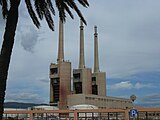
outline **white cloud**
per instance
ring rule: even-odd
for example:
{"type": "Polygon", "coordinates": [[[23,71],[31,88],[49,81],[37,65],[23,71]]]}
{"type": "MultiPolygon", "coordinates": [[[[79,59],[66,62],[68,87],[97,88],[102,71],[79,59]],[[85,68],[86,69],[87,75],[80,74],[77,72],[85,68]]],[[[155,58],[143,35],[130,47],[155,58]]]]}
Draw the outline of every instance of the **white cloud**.
{"type": "Polygon", "coordinates": [[[25,50],[30,52],[34,52],[34,48],[37,43],[39,39],[38,38],[38,33],[36,29],[35,31],[35,27],[34,29],[31,25],[22,25],[19,30],[21,40],[21,44],[24,49],[25,50]],[[24,28],[25,26],[25,30],[24,28]]]}
{"type": "MultiPolygon", "coordinates": [[[[130,75],[147,71],[148,73],[154,70],[160,70],[160,55],[160,33],[159,35],[160,28],[160,21],[159,23],[160,15],[160,1],[158,0],[150,1],[152,0],[134,0],[136,1],[120,0],[122,1],[117,0],[113,1],[109,0],[102,0],[98,2],[96,0],[92,0],[90,3],[90,7],[86,9],[82,8],[82,11],[87,21],[88,26],[85,26],[85,61],[87,67],[93,67],[93,26],[96,25],[98,26],[99,42],[99,58],[100,70],[107,72],[107,78],[122,78],[120,83],[111,82],[114,83],[109,86],[109,90],[118,90],[122,89],[124,90],[137,89],[135,90],[141,89],[141,92],[144,93],[146,89],[152,87],[153,89],[152,83],[154,79],[147,80],[147,84],[142,81],[136,83],[134,79],[133,82],[127,81],[132,79],[125,79],[130,75]]],[[[25,7],[25,4],[21,4],[18,26],[15,42],[10,66],[9,77],[9,85],[7,89],[12,90],[25,84],[26,86],[26,81],[32,83],[32,87],[27,84],[26,88],[34,90],[37,85],[39,86],[38,91],[39,93],[41,91],[42,96],[46,96],[47,92],[49,95],[49,86],[47,83],[47,77],[49,78],[49,63],[56,61],[57,54],[58,28],[58,16],[54,17],[55,25],[55,31],[53,32],[50,31],[45,21],[42,21],[42,26],[39,32],[33,24],[25,7]],[[35,52],[32,54],[23,50],[35,52]],[[37,31],[41,34],[37,35],[37,31]],[[44,41],[37,42],[42,39],[44,41]],[[37,75],[41,79],[37,79],[37,75]],[[42,89],[44,85],[46,89],[42,89]],[[46,84],[41,82],[46,82],[46,84]]],[[[65,59],[72,61],[72,68],[77,68],[78,64],[79,50],[79,18],[75,14],[75,19],[71,20],[68,16],[65,26],[65,33],[64,31],[65,39],[65,59]]],[[[0,16],[0,34],[1,38],[3,37],[4,25],[4,20],[2,20],[2,16],[0,16]]],[[[49,96],[44,98],[49,100],[49,96]]],[[[27,91],[23,91],[24,93],[27,91]]]]}
{"type": "Polygon", "coordinates": [[[150,88],[155,87],[151,84],[143,84],[138,82],[138,83],[135,84],[134,88],[137,89],[146,88],[150,88]]]}
{"type": "Polygon", "coordinates": [[[123,82],[112,84],[113,85],[108,85],[108,87],[110,90],[114,90],[127,89],[125,90],[130,89],[136,89],[149,88],[153,88],[154,87],[153,84],[147,83],[149,84],[138,83],[140,82],[134,83],[136,84],[129,82],[131,81],[121,81],[123,82]]]}
{"type": "Polygon", "coordinates": [[[117,83],[110,86],[109,85],[109,89],[115,90],[122,89],[132,89],[133,87],[133,85],[129,82],[131,81],[126,81],[118,83],[117,83]]]}

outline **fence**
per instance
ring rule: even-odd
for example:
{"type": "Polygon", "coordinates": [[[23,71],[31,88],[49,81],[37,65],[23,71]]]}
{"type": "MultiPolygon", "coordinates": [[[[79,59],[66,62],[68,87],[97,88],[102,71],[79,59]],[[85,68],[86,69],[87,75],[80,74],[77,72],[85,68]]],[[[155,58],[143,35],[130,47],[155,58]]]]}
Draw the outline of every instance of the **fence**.
{"type": "Polygon", "coordinates": [[[138,110],[138,115],[136,118],[132,118],[130,115],[130,109],[103,109],[85,110],[12,110],[4,111],[3,120],[160,120],[160,108],[136,108],[137,112],[138,110]]]}

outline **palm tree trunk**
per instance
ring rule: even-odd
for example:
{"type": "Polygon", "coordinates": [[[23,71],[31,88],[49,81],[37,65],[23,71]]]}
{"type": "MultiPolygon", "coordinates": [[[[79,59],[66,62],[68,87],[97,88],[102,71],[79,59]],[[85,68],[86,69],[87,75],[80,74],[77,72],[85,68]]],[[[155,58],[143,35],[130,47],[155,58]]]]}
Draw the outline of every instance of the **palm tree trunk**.
{"type": "Polygon", "coordinates": [[[9,11],[8,14],[6,22],[6,26],[4,36],[4,38],[1,51],[0,56],[0,120],[2,120],[4,108],[3,106],[5,97],[6,85],[8,73],[9,65],[11,57],[12,50],[14,42],[14,38],[17,25],[18,21],[18,9],[20,1],[21,0],[10,0],[11,2],[11,6],[9,11]]]}

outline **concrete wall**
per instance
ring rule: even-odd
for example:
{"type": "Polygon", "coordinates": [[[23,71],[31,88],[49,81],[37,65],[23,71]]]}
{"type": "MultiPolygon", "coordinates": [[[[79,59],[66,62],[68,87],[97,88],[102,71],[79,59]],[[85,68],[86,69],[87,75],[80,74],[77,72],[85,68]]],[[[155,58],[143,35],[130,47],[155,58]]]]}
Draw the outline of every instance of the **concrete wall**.
{"type": "Polygon", "coordinates": [[[96,106],[100,109],[107,109],[114,108],[119,109],[117,108],[123,109],[130,108],[132,107],[132,103],[130,99],[122,98],[121,98],[106,96],[90,95],[92,94],[88,95],[82,94],[72,94],[74,95],[69,95],[68,98],[68,106],[70,106],[82,104],[88,104],[96,106]]]}
{"type": "MultiPolygon", "coordinates": [[[[59,98],[58,107],[61,109],[66,109],[67,107],[67,95],[70,95],[71,93],[71,64],[72,63],[68,62],[63,61],[65,62],[60,62],[57,64],[51,64],[50,69],[51,70],[53,68],[57,68],[58,70],[57,74],[52,74],[50,71],[50,79],[54,78],[59,78],[59,83],[60,81],[59,88],[59,98]]],[[[50,80],[50,105],[54,105],[54,104],[53,101],[54,103],[53,88],[51,81],[52,82],[51,80],[50,80]]]]}
{"type": "Polygon", "coordinates": [[[98,85],[98,95],[102,96],[106,96],[106,73],[104,72],[95,72],[97,73],[93,73],[92,76],[92,77],[96,77],[96,85],[98,85]]]}

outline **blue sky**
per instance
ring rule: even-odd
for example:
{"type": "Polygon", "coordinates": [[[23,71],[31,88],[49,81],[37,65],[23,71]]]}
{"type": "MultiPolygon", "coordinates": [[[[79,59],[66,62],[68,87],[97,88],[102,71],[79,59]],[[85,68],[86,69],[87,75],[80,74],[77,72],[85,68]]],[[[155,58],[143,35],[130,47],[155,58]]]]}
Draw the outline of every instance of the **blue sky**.
{"type": "MultiPolygon", "coordinates": [[[[86,67],[93,68],[93,32],[94,25],[97,25],[99,38],[99,58],[100,70],[107,72],[107,95],[110,96],[124,97],[128,98],[134,93],[137,97],[136,104],[151,107],[160,107],[160,33],[160,7],[159,9],[160,1],[158,0],[101,0],[97,2],[96,0],[89,0],[90,6],[88,9],[80,7],[87,21],[87,26],[85,26],[85,59],[86,67]]],[[[16,39],[11,61],[7,86],[7,92],[6,101],[30,102],[39,103],[49,103],[49,66],[51,62],[55,63],[57,58],[58,24],[58,14],[54,17],[55,27],[55,31],[53,32],[48,28],[46,23],[42,21],[41,27],[38,31],[30,19],[23,3],[21,3],[20,16],[15,39],[16,39]]],[[[71,60],[73,68],[77,68],[79,63],[78,59],[79,55],[79,19],[75,13],[75,19],[73,20],[67,16],[67,20],[65,24],[65,60],[71,60]]],[[[0,15],[0,37],[1,35],[0,44],[1,46],[5,23],[0,15]]]]}

